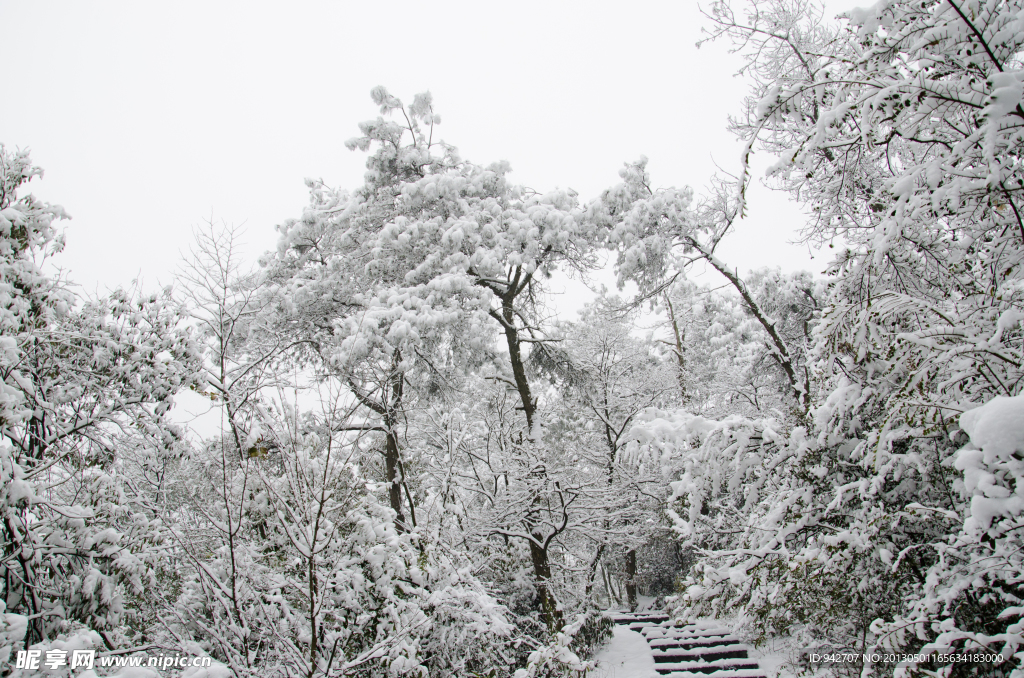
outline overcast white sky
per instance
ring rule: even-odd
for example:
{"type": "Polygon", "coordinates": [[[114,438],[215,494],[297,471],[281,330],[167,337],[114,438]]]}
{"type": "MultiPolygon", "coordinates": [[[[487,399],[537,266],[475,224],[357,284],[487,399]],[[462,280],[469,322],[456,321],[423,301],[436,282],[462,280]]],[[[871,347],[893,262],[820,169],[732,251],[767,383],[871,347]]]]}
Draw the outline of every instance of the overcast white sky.
{"type": "MultiPolygon", "coordinates": [[[[703,19],[695,2],[450,3],[234,2],[0,2],[1,51],[5,68],[0,123],[0,143],[30,150],[47,175],[31,189],[40,198],[63,205],[74,219],[67,223],[68,245],[59,262],[88,290],[114,287],[142,274],[147,287],[170,282],[181,252],[191,243],[193,228],[207,218],[245,224],[253,257],[275,243],[274,225],[300,214],[306,200],[305,177],[322,177],[330,184],[356,188],[364,170],[365,155],[343,148],[359,121],[377,116],[368,91],[380,83],[405,101],[429,88],[443,120],[440,135],[473,162],[511,161],[514,180],[540,190],[559,186],[575,188],[586,201],[616,181],[621,163],[647,154],[655,184],[703,186],[718,165],[735,171],[741,149],[724,130],[729,111],[737,111],[746,83],[732,76],[738,62],[719,43],[695,49],[703,19]]],[[[783,198],[760,188],[753,193],[748,215],[722,250],[723,258],[743,271],[765,265],[822,270],[826,256],[810,259],[807,246],[789,245],[801,214],[783,198]]]]}

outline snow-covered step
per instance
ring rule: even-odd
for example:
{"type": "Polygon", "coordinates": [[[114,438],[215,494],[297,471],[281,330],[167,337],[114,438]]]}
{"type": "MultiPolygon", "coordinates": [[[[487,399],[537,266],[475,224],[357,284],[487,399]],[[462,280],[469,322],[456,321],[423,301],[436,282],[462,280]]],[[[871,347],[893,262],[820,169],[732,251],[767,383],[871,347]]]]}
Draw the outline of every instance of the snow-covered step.
{"type": "Polygon", "coordinates": [[[756,660],[749,657],[750,647],[742,642],[731,630],[711,622],[701,622],[693,624],[678,624],[672,622],[667,614],[657,611],[641,613],[622,613],[611,615],[615,622],[642,636],[649,646],[655,669],[659,675],[669,678],[765,678],[756,660]]]}
{"type": "Polygon", "coordinates": [[[684,671],[671,671],[666,673],[659,670],[659,675],[663,678],[766,678],[765,674],[759,669],[737,669],[733,670],[724,670],[711,673],[684,671]]]}
{"type": "Polygon", "coordinates": [[[736,638],[731,630],[722,628],[718,629],[695,629],[691,627],[682,626],[672,627],[664,625],[647,627],[644,635],[652,640],[665,639],[676,640],[674,639],[684,640],[691,639],[696,640],[722,638],[736,638]]]}
{"type": "Polygon", "coordinates": [[[746,659],[718,659],[710,661],[705,660],[682,662],[660,662],[655,657],[655,666],[658,673],[663,675],[678,672],[707,675],[714,674],[716,678],[720,675],[732,675],[736,671],[751,671],[760,672],[759,666],[756,660],[746,659]]]}
{"type": "Polygon", "coordinates": [[[611,617],[617,624],[630,625],[638,623],[649,624],[660,624],[668,621],[669,617],[664,614],[618,614],[611,617]]]}
{"type": "Polygon", "coordinates": [[[628,623],[628,627],[633,631],[642,632],[646,629],[658,629],[663,628],[664,621],[660,622],[652,621],[634,621],[628,623]]]}
{"type": "Polygon", "coordinates": [[[731,633],[731,629],[717,625],[705,622],[701,623],[691,623],[685,624],[677,622],[666,622],[661,624],[662,628],[675,632],[696,635],[701,635],[721,633],[731,633]]]}
{"type": "Polygon", "coordinates": [[[727,637],[734,638],[730,629],[721,628],[698,628],[693,625],[679,626],[670,626],[664,624],[645,627],[641,632],[649,639],[682,639],[680,640],[727,637]]]}
{"type": "Polygon", "coordinates": [[[687,637],[647,638],[649,644],[652,648],[665,650],[670,649],[688,649],[704,647],[713,647],[727,645],[733,645],[741,642],[739,638],[730,634],[719,636],[687,637]]]}
{"type": "Polygon", "coordinates": [[[729,644],[731,645],[707,646],[691,649],[678,649],[674,648],[666,650],[652,648],[652,656],[656,663],[696,661],[700,660],[709,661],[724,659],[747,659],[749,647],[742,644],[729,644]]]}

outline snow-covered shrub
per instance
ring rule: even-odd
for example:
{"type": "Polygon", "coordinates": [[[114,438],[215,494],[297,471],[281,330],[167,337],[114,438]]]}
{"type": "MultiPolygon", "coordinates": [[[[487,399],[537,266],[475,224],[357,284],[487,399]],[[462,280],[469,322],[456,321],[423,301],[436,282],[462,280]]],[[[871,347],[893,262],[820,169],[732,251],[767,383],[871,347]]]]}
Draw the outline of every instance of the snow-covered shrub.
{"type": "MultiPolygon", "coordinates": [[[[947,539],[934,544],[938,561],[927,570],[923,593],[908,612],[889,623],[879,622],[873,630],[881,635],[881,645],[891,648],[919,644],[923,647],[1002,655],[1012,667],[1020,667],[1024,645],[1024,610],[1019,584],[1024,580],[1024,544],[1020,534],[1024,521],[1024,394],[1012,397],[997,397],[960,415],[960,425],[970,441],[948,461],[963,475],[952,489],[964,499],[962,511],[950,516],[960,527],[947,539]]],[[[942,514],[942,508],[921,506],[919,510],[942,514]]]]}
{"type": "Polygon", "coordinates": [[[67,216],[61,208],[42,203],[30,195],[18,195],[26,183],[41,174],[25,152],[10,153],[0,144],[0,430],[0,538],[4,557],[0,563],[0,595],[5,600],[6,614],[27,618],[20,649],[86,627],[100,633],[111,644],[119,643],[125,614],[124,598],[153,584],[156,565],[165,556],[166,533],[151,494],[124,473],[122,465],[130,454],[149,458],[153,467],[181,452],[180,430],[165,419],[173,393],[193,382],[197,358],[188,332],[182,329],[180,309],[165,294],[143,295],[119,289],[104,299],[81,299],[64,282],[45,275],[41,265],[63,248],[63,236],[57,233],[54,221],[67,216]]]}
{"type": "Polygon", "coordinates": [[[584,659],[593,655],[594,651],[611,637],[614,624],[610,619],[597,612],[590,612],[577,615],[574,621],[555,634],[552,641],[530,653],[525,667],[516,670],[512,678],[582,678],[595,667],[594,662],[584,659]]]}

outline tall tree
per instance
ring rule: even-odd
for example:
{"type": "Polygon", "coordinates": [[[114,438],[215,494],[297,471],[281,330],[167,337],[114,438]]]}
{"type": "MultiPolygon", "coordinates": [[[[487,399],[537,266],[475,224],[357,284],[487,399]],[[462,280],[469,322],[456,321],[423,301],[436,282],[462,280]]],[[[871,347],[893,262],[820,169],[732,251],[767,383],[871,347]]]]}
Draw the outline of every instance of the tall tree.
{"type": "MultiPolygon", "coordinates": [[[[565,508],[572,500],[547,472],[539,400],[527,372],[526,359],[531,345],[544,341],[542,278],[559,268],[581,272],[593,264],[591,241],[580,223],[575,194],[561,190],[542,195],[507,182],[508,164],[498,163],[485,168],[459,159],[453,147],[433,140],[433,126],[438,122],[429,94],[417,96],[409,107],[380,87],[372,95],[382,112],[401,122],[381,118],[361,124],[362,136],[349,142],[352,148],[375,149],[367,162],[366,184],[354,194],[328,190],[314,183],[312,202],[302,221],[285,225],[281,250],[332,273],[321,289],[350,290],[354,309],[334,321],[335,336],[340,338],[331,358],[339,365],[367,359],[392,361],[391,395],[402,394],[399,385],[425,342],[451,336],[453,327],[467,328],[466,344],[491,347],[495,328],[503,340],[493,378],[514,387],[525,426],[510,442],[523,456],[527,500],[498,534],[525,540],[529,545],[538,600],[551,629],[561,627],[561,611],[547,583],[553,574],[548,549],[566,525],[565,508]]],[[[392,431],[386,402],[374,402],[385,414],[385,429],[392,431]]],[[[394,487],[399,479],[390,476],[387,481],[394,487]]]]}

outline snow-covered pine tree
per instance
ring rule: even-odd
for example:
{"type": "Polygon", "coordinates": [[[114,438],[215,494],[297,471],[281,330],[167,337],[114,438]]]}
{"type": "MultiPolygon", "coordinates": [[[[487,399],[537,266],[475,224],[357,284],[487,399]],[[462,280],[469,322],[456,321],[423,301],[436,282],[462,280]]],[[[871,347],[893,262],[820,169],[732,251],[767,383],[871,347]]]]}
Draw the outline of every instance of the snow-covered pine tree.
{"type": "MultiPolygon", "coordinates": [[[[428,94],[418,95],[409,107],[380,87],[372,95],[385,117],[361,124],[362,136],[350,142],[350,147],[374,151],[367,160],[366,184],[353,194],[330,190],[313,181],[311,203],[302,220],[285,224],[279,254],[298,271],[289,281],[296,295],[342,301],[350,306],[332,318],[335,343],[329,360],[341,368],[366,360],[392,364],[388,379],[404,384],[404,375],[418,360],[426,362],[424,346],[441,344],[457,335],[462,345],[491,354],[493,367],[487,378],[513,387],[522,421],[503,444],[517,467],[492,514],[497,522],[484,521],[494,538],[523,540],[529,547],[538,605],[552,631],[562,626],[562,611],[547,582],[552,576],[551,545],[568,526],[574,491],[549,471],[560,463],[543,443],[543,417],[525,364],[531,346],[548,340],[542,326],[543,278],[556,269],[580,271],[591,266],[593,245],[580,220],[575,194],[567,190],[541,194],[507,182],[508,164],[498,163],[485,168],[459,159],[454,148],[435,140],[433,126],[439,121],[428,94]],[[497,331],[501,348],[494,349],[497,331]]],[[[388,476],[388,483],[395,488],[399,478],[388,476]]]]}

